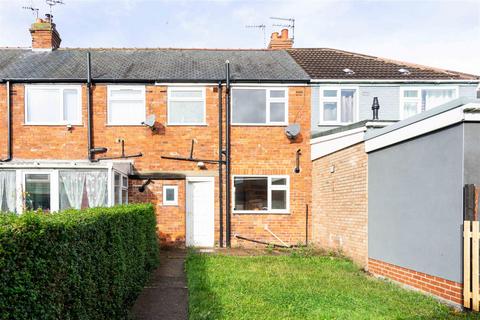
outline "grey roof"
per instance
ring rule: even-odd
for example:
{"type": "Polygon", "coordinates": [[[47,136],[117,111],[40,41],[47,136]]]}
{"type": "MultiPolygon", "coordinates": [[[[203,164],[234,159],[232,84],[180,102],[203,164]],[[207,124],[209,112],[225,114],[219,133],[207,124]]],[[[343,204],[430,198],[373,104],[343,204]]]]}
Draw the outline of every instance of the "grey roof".
{"type": "Polygon", "coordinates": [[[367,132],[365,136],[365,140],[369,140],[395,130],[405,127],[414,123],[419,122],[426,119],[448,111],[459,107],[469,103],[480,103],[480,99],[474,99],[463,97],[461,97],[456,99],[439,106],[418,114],[381,129],[373,131],[367,132]]]}
{"type": "Polygon", "coordinates": [[[241,50],[197,49],[60,49],[48,52],[33,51],[29,49],[0,49],[0,79],[30,79],[34,80],[57,79],[86,79],[86,52],[91,51],[92,71],[92,79],[103,80],[137,80],[160,81],[217,81],[225,78],[225,61],[230,60],[232,80],[241,81],[308,81],[309,77],[286,51],[278,50],[241,50]]]}

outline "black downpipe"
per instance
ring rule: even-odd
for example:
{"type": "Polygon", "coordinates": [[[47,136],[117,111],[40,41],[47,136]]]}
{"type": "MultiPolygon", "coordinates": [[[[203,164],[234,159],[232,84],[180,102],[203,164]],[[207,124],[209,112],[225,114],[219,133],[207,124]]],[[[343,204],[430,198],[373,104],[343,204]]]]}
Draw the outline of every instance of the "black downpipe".
{"type": "Polygon", "coordinates": [[[219,104],[218,109],[219,119],[218,117],[219,133],[219,147],[218,151],[219,155],[219,161],[218,165],[219,175],[219,246],[223,248],[223,162],[223,126],[222,99],[223,101],[222,92],[222,84],[220,81],[218,84],[218,95],[219,99],[218,104],[219,104]]]}
{"type": "Polygon", "coordinates": [[[93,153],[92,151],[93,147],[92,138],[92,119],[91,96],[91,59],[90,52],[87,52],[87,128],[88,150],[88,160],[90,161],[94,161],[93,153]]]}
{"type": "Polygon", "coordinates": [[[230,174],[231,170],[230,157],[231,153],[230,136],[231,126],[230,119],[231,121],[230,108],[231,93],[230,82],[230,64],[228,59],[225,64],[226,68],[226,157],[225,161],[226,165],[226,246],[229,247],[231,246],[231,197],[231,187],[230,174]]]}
{"type": "Polygon", "coordinates": [[[11,92],[10,81],[6,81],[6,94],[7,114],[7,136],[8,134],[7,141],[7,158],[0,160],[0,162],[8,162],[12,160],[12,123],[11,119],[12,117],[11,96],[11,92]]]}

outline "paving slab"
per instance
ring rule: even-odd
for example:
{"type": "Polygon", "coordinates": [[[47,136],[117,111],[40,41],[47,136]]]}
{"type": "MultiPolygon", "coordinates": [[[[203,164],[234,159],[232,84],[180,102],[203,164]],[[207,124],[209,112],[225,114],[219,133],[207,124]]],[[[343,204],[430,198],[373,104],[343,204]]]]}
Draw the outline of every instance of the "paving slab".
{"type": "Polygon", "coordinates": [[[188,318],[188,292],[185,273],[185,262],[186,252],[180,249],[173,251],[162,251],[160,255],[161,262],[159,266],[152,275],[150,280],[138,298],[132,309],[132,314],[135,320],[154,320],[158,319],[167,320],[183,320],[188,318]]]}

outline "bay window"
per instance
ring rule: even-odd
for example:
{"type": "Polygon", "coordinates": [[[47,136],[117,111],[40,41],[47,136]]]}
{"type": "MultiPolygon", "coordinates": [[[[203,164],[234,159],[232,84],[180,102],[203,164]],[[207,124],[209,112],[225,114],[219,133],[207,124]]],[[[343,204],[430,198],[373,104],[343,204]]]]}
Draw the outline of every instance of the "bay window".
{"type": "Polygon", "coordinates": [[[206,111],[205,92],[205,88],[172,87],[168,87],[168,125],[206,125],[206,111]]]}
{"type": "Polygon", "coordinates": [[[288,89],[284,88],[232,88],[232,124],[243,125],[288,125],[288,89]]]}
{"type": "Polygon", "coordinates": [[[82,120],[81,93],[81,85],[25,85],[25,124],[30,125],[81,125],[82,120]]]}
{"type": "Polygon", "coordinates": [[[320,124],[329,125],[337,125],[348,124],[354,122],[356,117],[357,107],[356,96],[357,92],[357,88],[340,88],[329,87],[325,88],[322,88],[320,94],[320,124]]]}
{"type": "Polygon", "coordinates": [[[430,109],[450,101],[458,97],[458,90],[454,87],[402,87],[400,94],[400,118],[404,119],[419,113],[430,109]]]}
{"type": "Polygon", "coordinates": [[[234,186],[233,190],[234,196],[234,207],[233,211],[237,213],[289,213],[289,176],[235,176],[233,182],[234,186]]]}
{"type": "Polygon", "coordinates": [[[51,182],[51,173],[26,173],[24,177],[25,199],[25,205],[27,210],[34,210],[51,211],[52,207],[51,198],[52,193],[51,182]]]}
{"type": "Polygon", "coordinates": [[[145,121],[146,117],[145,86],[137,85],[126,86],[122,85],[110,85],[108,88],[107,98],[108,102],[108,125],[141,125],[141,123],[145,121]]]}

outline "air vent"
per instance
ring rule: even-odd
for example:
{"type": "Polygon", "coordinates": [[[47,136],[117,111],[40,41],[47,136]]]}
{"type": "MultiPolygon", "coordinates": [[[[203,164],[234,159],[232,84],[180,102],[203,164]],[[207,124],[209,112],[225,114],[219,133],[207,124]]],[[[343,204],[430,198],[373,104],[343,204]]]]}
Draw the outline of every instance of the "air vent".
{"type": "Polygon", "coordinates": [[[402,75],[410,75],[411,73],[408,69],[402,68],[398,70],[402,75]]]}
{"type": "Polygon", "coordinates": [[[345,68],[344,70],[343,68],[343,72],[347,75],[352,75],[356,73],[352,70],[348,68],[345,68]]]}

